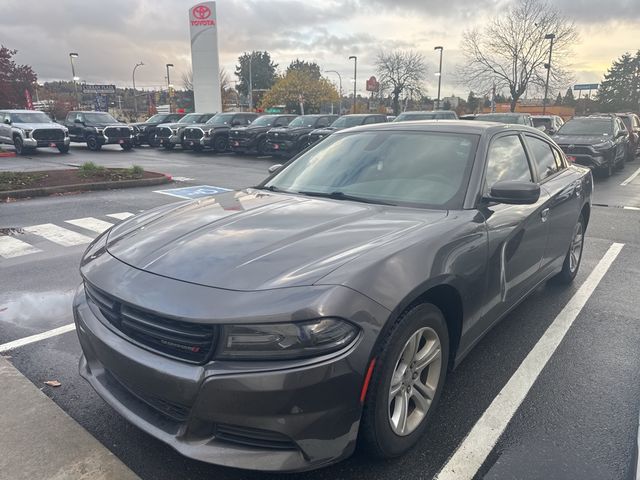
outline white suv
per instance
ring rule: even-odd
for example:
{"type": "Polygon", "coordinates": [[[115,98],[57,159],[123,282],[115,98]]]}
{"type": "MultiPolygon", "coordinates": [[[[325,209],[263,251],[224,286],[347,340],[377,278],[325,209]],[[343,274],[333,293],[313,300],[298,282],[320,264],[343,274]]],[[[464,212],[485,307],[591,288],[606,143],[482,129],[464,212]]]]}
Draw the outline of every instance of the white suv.
{"type": "Polygon", "coordinates": [[[0,110],[0,144],[9,144],[14,145],[17,154],[22,155],[38,147],[55,147],[62,153],[68,153],[70,140],[67,128],[51,120],[44,112],[31,110],[0,110]]]}

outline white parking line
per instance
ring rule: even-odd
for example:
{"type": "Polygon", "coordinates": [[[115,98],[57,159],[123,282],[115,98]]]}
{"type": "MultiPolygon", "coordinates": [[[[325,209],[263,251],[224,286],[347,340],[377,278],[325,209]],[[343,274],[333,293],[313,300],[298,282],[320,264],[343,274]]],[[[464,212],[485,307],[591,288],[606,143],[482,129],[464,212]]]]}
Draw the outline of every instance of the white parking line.
{"type": "Polygon", "coordinates": [[[640,176],[640,168],[638,168],[634,173],[620,184],[621,186],[625,186],[632,182],[639,174],[640,176]]]}
{"type": "Polygon", "coordinates": [[[439,480],[472,480],[492,450],[541,372],[563,339],[565,335],[625,244],[614,243],[546,331],[493,401],[436,477],[439,480]]]}
{"type": "Polygon", "coordinates": [[[10,342],[0,345],[0,353],[6,352],[29,344],[50,338],[59,335],[75,330],[75,324],[70,324],[38,334],[27,337],[10,342]]]}
{"type": "Polygon", "coordinates": [[[9,236],[0,236],[0,257],[7,258],[12,258],[34,253],[40,252],[41,250],[27,243],[9,236]]]}
{"type": "Polygon", "coordinates": [[[67,223],[86,229],[97,233],[101,233],[113,226],[112,223],[91,217],[87,217],[83,218],[75,219],[64,221],[67,223]]]}
{"type": "Polygon", "coordinates": [[[630,210],[640,211],[640,207],[630,206],[624,206],[623,209],[630,210]]]}
{"type": "Polygon", "coordinates": [[[81,234],[58,226],[53,224],[42,224],[29,227],[26,227],[22,230],[37,235],[57,244],[64,246],[72,246],[79,245],[91,242],[92,238],[86,236],[81,234]]]}
{"type": "Polygon", "coordinates": [[[134,215],[133,213],[127,212],[119,212],[121,213],[107,214],[106,216],[120,220],[123,220],[128,218],[134,215]]]}

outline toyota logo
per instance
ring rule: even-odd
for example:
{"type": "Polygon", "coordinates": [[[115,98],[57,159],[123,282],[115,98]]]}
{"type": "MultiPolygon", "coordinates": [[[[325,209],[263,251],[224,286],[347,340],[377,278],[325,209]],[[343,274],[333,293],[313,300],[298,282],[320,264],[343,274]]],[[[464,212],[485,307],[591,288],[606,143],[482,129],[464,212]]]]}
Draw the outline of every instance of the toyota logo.
{"type": "Polygon", "coordinates": [[[207,19],[211,15],[211,11],[210,8],[204,5],[200,5],[193,8],[193,16],[198,19],[201,20],[207,19]]]}

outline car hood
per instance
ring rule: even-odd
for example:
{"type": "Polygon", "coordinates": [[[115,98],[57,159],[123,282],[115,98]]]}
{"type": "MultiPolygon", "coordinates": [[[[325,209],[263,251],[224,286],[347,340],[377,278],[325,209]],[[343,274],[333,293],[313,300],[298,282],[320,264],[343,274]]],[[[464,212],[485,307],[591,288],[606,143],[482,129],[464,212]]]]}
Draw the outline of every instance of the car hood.
{"type": "Polygon", "coordinates": [[[315,129],[312,127],[303,126],[305,127],[293,127],[295,128],[283,127],[273,128],[269,130],[269,133],[276,133],[281,134],[279,133],[290,134],[295,135],[299,133],[309,132],[315,129]]]}
{"type": "Polygon", "coordinates": [[[566,135],[558,134],[553,137],[554,141],[559,144],[564,145],[574,144],[579,145],[591,145],[600,143],[613,139],[609,136],[597,135],[566,135]]]}
{"type": "Polygon", "coordinates": [[[230,131],[231,133],[236,132],[247,132],[251,133],[254,132],[258,132],[271,129],[271,127],[265,126],[254,126],[248,125],[250,126],[235,127],[231,128],[230,131]]]}
{"type": "Polygon", "coordinates": [[[62,129],[66,128],[57,123],[52,122],[50,123],[27,123],[13,122],[11,125],[18,128],[25,129],[29,129],[33,130],[34,129],[62,129]]]}
{"type": "Polygon", "coordinates": [[[123,123],[101,122],[87,122],[85,126],[92,127],[104,128],[109,127],[127,127],[130,125],[123,123]]]}
{"type": "Polygon", "coordinates": [[[196,124],[192,124],[180,123],[175,122],[173,123],[165,123],[157,125],[157,128],[166,127],[173,129],[177,128],[181,128],[193,126],[196,124]]]}
{"type": "Polygon", "coordinates": [[[325,127],[327,128],[322,128],[316,129],[311,132],[311,135],[328,135],[335,132],[343,129],[344,128],[329,127],[325,127]]]}
{"type": "Polygon", "coordinates": [[[398,240],[398,248],[404,248],[403,237],[411,230],[426,227],[446,217],[447,212],[401,208],[273,193],[261,190],[230,192],[142,214],[120,224],[111,230],[107,239],[107,249],[112,256],[138,269],[174,279],[212,287],[246,291],[310,285],[351,260],[382,244],[398,240]]]}

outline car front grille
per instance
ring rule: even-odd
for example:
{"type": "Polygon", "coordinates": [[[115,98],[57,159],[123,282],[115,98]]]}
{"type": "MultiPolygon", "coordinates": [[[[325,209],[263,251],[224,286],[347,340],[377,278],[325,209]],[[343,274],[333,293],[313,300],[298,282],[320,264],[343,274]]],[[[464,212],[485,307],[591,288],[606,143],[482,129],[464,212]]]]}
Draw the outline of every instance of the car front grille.
{"type": "Polygon", "coordinates": [[[566,145],[560,145],[561,148],[566,154],[571,155],[592,155],[594,154],[593,150],[588,147],[584,146],[573,146],[570,148],[566,145]]]}
{"type": "Polygon", "coordinates": [[[217,424],[215,430],[215,436],[217,440],[253,447],[278,450],[294,450],[297,448],[295,443],[288,437],[280,433],[276,432],[245,427],[217,424]]]}
{"type": "Polygon", "coordinates": [[[116,330],[123,336],[134,343],[145,347],[165,356],[191,363],[200,364],[206,362],[211,356],[216,341],[216,330],[214,326],[210,325],[187,322],[160,316],[121,302],[102,291],[85,282],[85,291],[89,302],[99,309],[102,316],[107,322],[106,326],[116,330]]]}
{"type": "Polygon", "coordinates": [[[156,128],[155,135],[159,138],[168,138],[172,135],[172,131],[170,128],[166,127],[156,128]]]}
{"type": "Polygon", "coordinates": [[[65,137],[64,131],[60,129],[37,129],[32,132],[32,138],[41,141],[63,141],[65,137]]]}
{"type": "Polygon", "coordinates": [[[288,136],[288,134],[279,132],[275,133],[270,131],[267,135],[267,139],[272,142],[276,142],[280,141],[287,140],[288,136]]]}
{"type": "Polygon", "coordinates": [[[104,136],[109,138],[124,139],[128,139],[132,133],[128,127],[106,127],[103,131],[104,136]]]}
{"type": "Polygon", "coordinates": [[[191,140],[199,140],[204,137],[204,132],[202,129],[198,128],[189,128],[185,130],[184,138],[191,140]]]}

